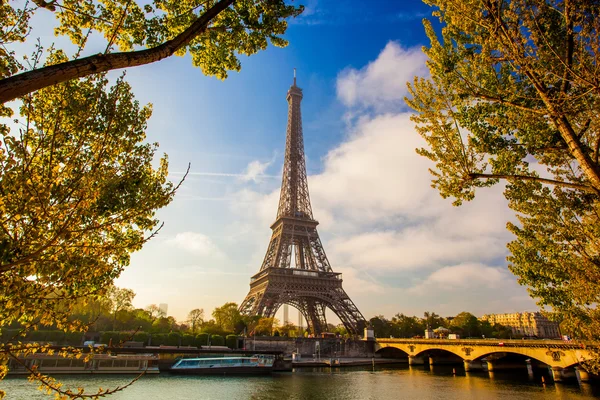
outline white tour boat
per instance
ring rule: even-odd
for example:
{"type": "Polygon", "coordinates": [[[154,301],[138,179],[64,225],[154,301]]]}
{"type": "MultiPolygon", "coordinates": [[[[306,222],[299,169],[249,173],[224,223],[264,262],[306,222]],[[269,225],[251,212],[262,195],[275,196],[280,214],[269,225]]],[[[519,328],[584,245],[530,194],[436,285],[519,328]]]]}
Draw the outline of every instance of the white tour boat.
{"type": "Polygon", "coordinates": [[[207,358],[184,358],[179,360],[171,367],[170,372],[180,374],[218,374],[222,375],[237,374],[260,374],[271,373],[275,359],[274,355],[253,355],[249,357],[229,357],[207,358]]]}

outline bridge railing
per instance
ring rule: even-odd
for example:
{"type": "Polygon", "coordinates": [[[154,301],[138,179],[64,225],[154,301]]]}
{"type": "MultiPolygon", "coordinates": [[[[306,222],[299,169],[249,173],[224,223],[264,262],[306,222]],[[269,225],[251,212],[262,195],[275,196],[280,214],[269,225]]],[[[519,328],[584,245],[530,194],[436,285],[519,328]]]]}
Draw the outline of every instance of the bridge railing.
{"type": "Polygon", "coordinates": [[[520,340],[516,339],[453,339],[414,339],[392,338],[377,338],[376,341],[381,344],[390,343],[420,344],[431,345],[441,345],[445,346],[460,345],[485,346],[512,347],[541,347],[546,348],[550,347],[555,348],[582,349],[580,348],[597,348],[598,344],[589,342],[577,341],[571,341],[535,339],[520,340]]]}

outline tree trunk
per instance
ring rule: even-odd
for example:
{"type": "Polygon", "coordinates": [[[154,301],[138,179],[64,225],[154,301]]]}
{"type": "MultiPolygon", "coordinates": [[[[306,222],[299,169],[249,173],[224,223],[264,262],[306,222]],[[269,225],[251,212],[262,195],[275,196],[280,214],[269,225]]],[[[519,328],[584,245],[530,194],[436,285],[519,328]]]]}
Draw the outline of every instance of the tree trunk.
{"type": "Polygon", "coordinates": [[[79,59],[37,69],[19,74],[0,80],[0,103],[4,103],[45,87],[66,81],[112,70],[143,65],[159,61],[172,55],[206,30],[212,19],[232,4],[236,0],[221,0],[199,17],[183,32],[174,38],[154,48],[136,51],[104,54],[99,54],[79,59]]]}

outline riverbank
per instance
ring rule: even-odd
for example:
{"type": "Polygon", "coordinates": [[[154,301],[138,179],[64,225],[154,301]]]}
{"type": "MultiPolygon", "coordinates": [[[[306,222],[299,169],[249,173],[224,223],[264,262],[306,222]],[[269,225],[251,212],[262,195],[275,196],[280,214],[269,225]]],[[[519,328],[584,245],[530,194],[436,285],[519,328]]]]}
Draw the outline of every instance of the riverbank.
{"type": "Polygon", "coordinates": [[[338,368],[362,366],[369,366],[396,365],[401,364],[406,365],[407,361],[402,359],[380,358],[321,358],[320,360],[310,359],[295,361],[291,361],[291,366],[294,368],[327,367],[334,367],[338,368]]]}

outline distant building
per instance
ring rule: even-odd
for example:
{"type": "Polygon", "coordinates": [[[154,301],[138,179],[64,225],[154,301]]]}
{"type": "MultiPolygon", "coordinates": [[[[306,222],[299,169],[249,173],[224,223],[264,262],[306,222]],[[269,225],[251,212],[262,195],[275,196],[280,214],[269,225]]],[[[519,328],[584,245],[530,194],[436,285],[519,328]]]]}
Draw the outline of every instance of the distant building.
{"type": "Polygon", "coordinates": [[[289,311],[288,306],[289,305],[285,304],[283,306],[283,321],[284,325],[290,324],[289,323],[289,311]]]}
{"type": "Polygon", "coordinates": [[[479,319],[482,321],[488,321],[491,325],[498,324],[511,328],[514,335],[535,336],[539,338],[560,338],[560,332],[558,323],[548,320],[541,312],[523,312],[521,313],[493,314],[485,314],[479,319]]]}
{"type": "Polygon", "coordinates": [[[159,306],[160,311],[162,312],[165,317],[168,316],[168,304],[166,303],[160,303],[159,306]]]}

